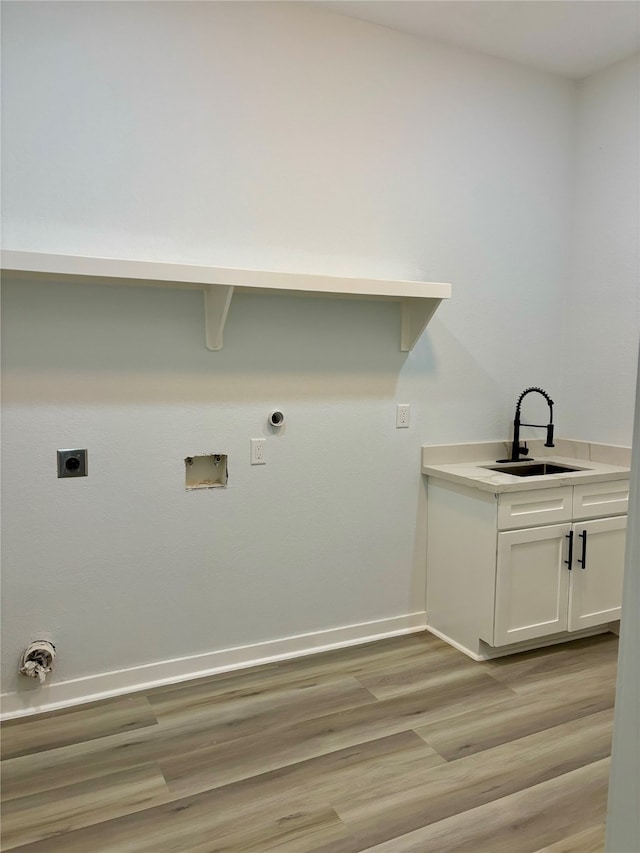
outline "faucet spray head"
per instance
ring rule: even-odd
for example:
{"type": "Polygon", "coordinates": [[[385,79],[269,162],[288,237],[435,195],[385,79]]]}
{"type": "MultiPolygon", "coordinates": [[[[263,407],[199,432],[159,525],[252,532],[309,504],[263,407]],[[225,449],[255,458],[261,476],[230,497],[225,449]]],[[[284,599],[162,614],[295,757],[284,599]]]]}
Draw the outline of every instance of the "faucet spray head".
{"type": "Polygon", "coordinates": [[[553,442],[554,434],[554,424],[550,422],[547,426],[547,437],[544,447],[553,447],[555,446],[553,442]]]}

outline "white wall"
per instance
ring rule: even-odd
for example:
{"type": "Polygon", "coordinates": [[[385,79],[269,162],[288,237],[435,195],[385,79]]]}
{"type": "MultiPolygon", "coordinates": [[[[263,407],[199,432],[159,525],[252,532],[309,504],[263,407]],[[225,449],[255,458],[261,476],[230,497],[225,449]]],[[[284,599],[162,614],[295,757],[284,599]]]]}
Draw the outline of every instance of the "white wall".
{"type": "Polygon", "coordinates": [[[633,441],[634,449],[631,468],[628,529],[625,558],[625,569],[615,714],[605,848],[608,853],[615,853],[640,849],[640,814],[637,806],[640,801],[640,357],[639,353],[633,441]]]}
{"type": "Polygon", "coordinates": [[[590,419],[594,437],[601,440],[634,445],[632,468],[613,749],[608,808],[606,850],[610,853],[640,849],[640,818],[637,805],[640,798],[640,361],[634,359],[640,325],[640,66],[637,58],[618,64],[583,82],[579,95],[579,139],[573,275],[567,314],[566,347],[566,398],[571,401],[571,419],[567,427],[577,436],[583,419],[590,419]],[[635,398],[635,428],[631,434],[635,398]]]}
{"type": "MultiPolygon", "coordinates": [[[[58,644],[57,682],[146,663],[424,611],[424,491],[419,470],[420,444],[506,437],[516,396],[527,384],[540,384],[558,397],[562,299],[567,280],[575,84],[498,60],[438,45],[295,3],[46,3],[7,3],[3,20],[3,244],[10,248],[370,276],[452,281],[455,290],[410,355],[399,353],[397,305],[247,296],[234,301],[220,354],[204,350],[199,293],[8,282],[4,284],[3,543],[3,690],[15,691],[17,657],[29,637],[46,631],[58,644]],[[183,457],[209,450],[229,453],[230,483],[226,491],[183,492],[183,457]],[[86,480],[56,480],[55,449],[87,446],[91,474],[86,480]],[[267,435],[267,466],[249,467],[249,437],[267,435]],[[269,435],[264,417],[277,404],[289,419],[284,434],[269,435]],[[412,404],[412,429],[395,431],[395,402],[412,404]]],[[[559,435],[568,411],[558,400],[559,435]]]]}
{"type": "Polygon", "coordinates": [[[588,424],[590,440],[629,446],[631,442],[640,317],[640,64],[636,57],[615,65],[586,79],[579,86],[576,180],[572,245],[572,272],[565,311],[563,400],[565,431],[568,437],[583,438],[588,424]]]}

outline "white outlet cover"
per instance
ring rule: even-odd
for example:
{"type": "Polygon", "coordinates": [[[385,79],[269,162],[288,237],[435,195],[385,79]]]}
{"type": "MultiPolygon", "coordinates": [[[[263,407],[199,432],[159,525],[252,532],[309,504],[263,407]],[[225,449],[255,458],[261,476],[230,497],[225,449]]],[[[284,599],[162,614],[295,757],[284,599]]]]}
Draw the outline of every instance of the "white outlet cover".
{"type": "Polygon", "coordinates": [[[262,438],[255,438],[250,440],[250,445],[251,449],[250,460],[252,465],[257,465],[266,464],[266,439],[262,438]]]}
{"type": "Polygon", "coordinates": [[[396,428],[409,428],[410,424],[410,404],[397,404],[396,413],[396,428]]]}

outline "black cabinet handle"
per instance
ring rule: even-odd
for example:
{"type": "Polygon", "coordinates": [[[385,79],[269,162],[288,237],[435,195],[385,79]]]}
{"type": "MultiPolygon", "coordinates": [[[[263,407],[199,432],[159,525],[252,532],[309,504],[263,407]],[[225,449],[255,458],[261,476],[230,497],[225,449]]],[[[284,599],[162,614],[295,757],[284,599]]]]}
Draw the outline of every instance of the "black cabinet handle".
{"type": "Polygon", "coordinates": [[[582,556],[578,561],[580,564],[582,569],[586,568],[587,539],[587,531],[583,530],[579,535],[582,540],[582,556]]]}
{"type": "Polygon", "coordinates": [[[568,569],[570,570],[572,569],[573,549],[573,531],[570,531],[565,538],[568,538],[569,542],[568,551],[568,559],[563,562],[568,565],[568,569]]]}

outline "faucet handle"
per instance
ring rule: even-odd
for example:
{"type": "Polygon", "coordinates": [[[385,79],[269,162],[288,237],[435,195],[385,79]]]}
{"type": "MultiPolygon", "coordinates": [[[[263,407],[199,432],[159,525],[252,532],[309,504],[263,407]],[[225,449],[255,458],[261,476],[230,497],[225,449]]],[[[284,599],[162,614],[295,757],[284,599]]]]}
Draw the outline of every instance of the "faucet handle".
{"type": "Polygon", "coordinates": [[[524,445],[520,445],[518,448],[518,453],[521,455],[527,456],[529,452],[529,449],[526,443],[524,445]]]}

